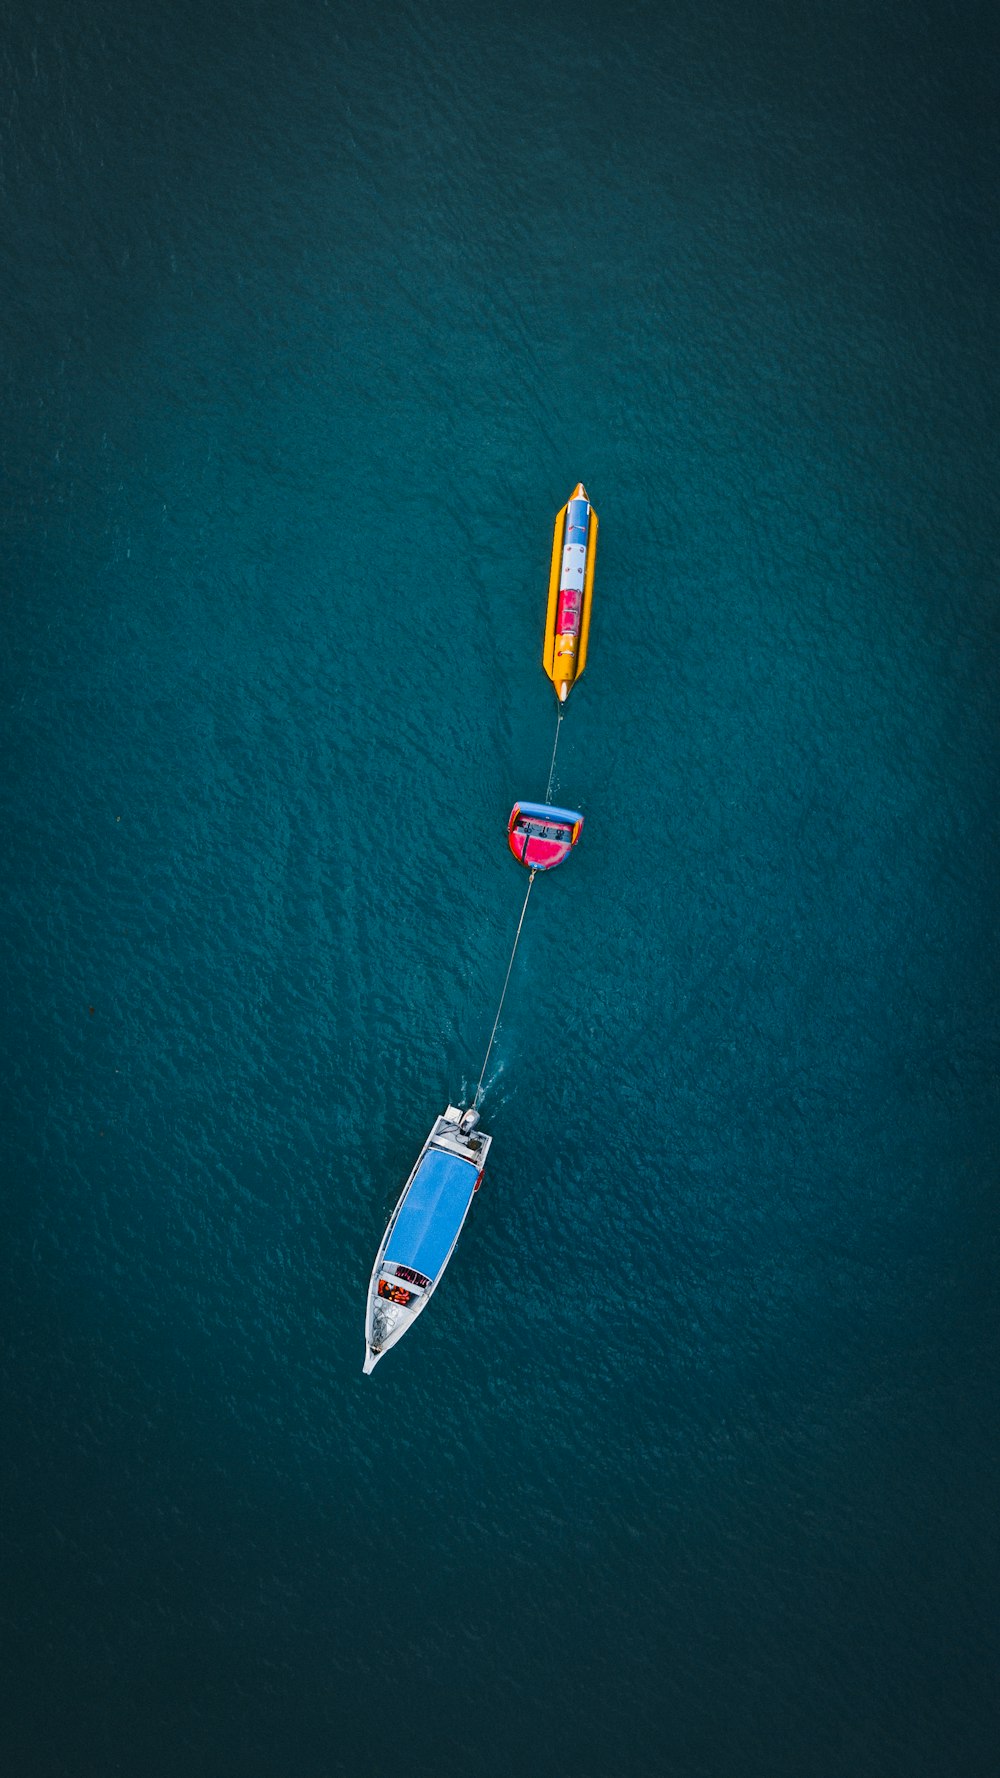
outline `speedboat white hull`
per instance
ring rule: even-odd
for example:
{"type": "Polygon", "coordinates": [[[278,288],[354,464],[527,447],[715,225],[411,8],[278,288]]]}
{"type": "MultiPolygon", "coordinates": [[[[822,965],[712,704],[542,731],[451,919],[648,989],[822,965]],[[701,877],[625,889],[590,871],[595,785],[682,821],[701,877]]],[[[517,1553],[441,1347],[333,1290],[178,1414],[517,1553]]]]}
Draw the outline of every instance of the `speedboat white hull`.
{"type": "Polygon", "coordinates": [[[426,1307],[449,1262],[481,1180],[492,1137],[477,1129],[477,1114],[449,1105],[432,1127],[388,1223],[372,1269],[366,1306],[364,1375],[370,1375],[379,1361],[403,1336],[426,1307]]]}

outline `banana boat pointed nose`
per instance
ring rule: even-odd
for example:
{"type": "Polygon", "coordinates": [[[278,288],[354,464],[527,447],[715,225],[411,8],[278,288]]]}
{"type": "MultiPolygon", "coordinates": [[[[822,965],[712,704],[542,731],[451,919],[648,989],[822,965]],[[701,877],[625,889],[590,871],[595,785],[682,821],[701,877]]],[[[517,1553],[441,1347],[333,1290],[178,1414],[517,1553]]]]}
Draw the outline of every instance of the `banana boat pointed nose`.
{"type": "Polygon", "coordinates": [[[573,499],[581,498],[589,501],[589,497],[582,482],[578,482],[570,498],[573,499]]]}

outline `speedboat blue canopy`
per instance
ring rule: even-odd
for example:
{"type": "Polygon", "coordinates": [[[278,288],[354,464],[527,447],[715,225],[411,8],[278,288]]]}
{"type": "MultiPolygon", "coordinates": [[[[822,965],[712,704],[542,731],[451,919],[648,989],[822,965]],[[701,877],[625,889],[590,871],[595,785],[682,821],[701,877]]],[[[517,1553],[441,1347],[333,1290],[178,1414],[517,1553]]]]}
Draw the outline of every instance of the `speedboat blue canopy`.
{"type": "Polygon", "coordinates": [[[396,1219],[384,1257],[385,1261],[405,1265],[433,1280],[437,1277],[457,1236],[469,1207],[477,1179],[477,1170],[474,1163],[436,1148],[430,1148],[421,1162],[396,1219]]]}

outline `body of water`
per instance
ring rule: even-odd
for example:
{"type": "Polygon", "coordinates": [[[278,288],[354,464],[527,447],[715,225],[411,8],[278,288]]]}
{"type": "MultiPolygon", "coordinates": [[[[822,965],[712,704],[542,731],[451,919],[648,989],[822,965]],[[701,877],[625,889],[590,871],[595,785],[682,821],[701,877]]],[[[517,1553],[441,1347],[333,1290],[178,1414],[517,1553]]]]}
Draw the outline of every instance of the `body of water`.
{"type": "Polygon", "coordinates": [[[0,1741],[9,1778],[354,1778],[399,1767],[417,1778],[987,1778],[997,1755],[997,697],[997,17],[987,7],[652,5],[260,4],[70,5],[7,6],[0,42],[3,318],[3,1114],[5,1586],[10,1691],[0,1741]],[[539,662],[553,515],[582,477],[602,520],[589,665],[568,706],[552,794],[587,815],[583,842],[563,869],[536,884],[486,1085],[489,1176],[432,1310],[370,1380],[362,1379],[364,1290],[385,1220],[435,1114],[475,1089],[525,886],[504,839],[511,802],[544,792],[556,704],[539,662]]]}

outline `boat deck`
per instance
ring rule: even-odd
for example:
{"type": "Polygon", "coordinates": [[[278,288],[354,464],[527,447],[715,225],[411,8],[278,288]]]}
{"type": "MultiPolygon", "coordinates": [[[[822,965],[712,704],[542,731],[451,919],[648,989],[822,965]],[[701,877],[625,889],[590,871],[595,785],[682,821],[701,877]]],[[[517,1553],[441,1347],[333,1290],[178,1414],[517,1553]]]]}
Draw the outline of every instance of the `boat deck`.
{"type": "Polygon", "coordinates": [[[403,1264],[434,1279],[442,1269],[468,1210],[478,1175],[477,1165],[465,1155],[448,1151],[435,1143],[424,1156],[394,1224],[384,1256],[385,1261],[403,1264]]]}

